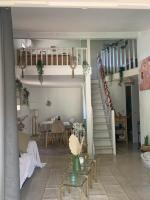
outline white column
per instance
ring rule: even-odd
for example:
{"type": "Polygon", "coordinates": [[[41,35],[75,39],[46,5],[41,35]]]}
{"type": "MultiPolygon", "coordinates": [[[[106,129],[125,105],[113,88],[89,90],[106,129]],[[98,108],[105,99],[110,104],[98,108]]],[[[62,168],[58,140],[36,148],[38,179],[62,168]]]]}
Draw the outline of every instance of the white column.
{"type": "MultiPolygon", "coordinates": [[[[2,60],[1,49],[0,51],[0,199],[3,200],[4,198],[4,99],[3,101],[4,93],[4,86],[3,73],[3,69],[2,60]]],[[[0,37],[1,39],[1,31],[0,33],[0,37]]],[[[0,40],[0,46],[2,45],[0,40]]]]}
{"type": "MultiPolygon", "coordinates": [[[[91,156],[93,156],[93,116],[91,102],[91,71],[86,75],[85,80],[85,89],[86,105],[86,112],[87,128],[87,136],[88,154],[91,156]]],[[[88,39],[87,42],[88,59],[88,62],[91,67],[91,65],[90,44],[90,39],[88,39]]]]}
{"type": "Polygon", "coordinates": [[[83,85],[82,88],[82,96],[83,110],[83,119],[86,119],[86,104],[85,93],[85,89],[83,85]]]}
{"type": "MultiPolygon", "coordinates": [[[[11,17],[11,12],[10,8],[0,8],[0,71],[0,110],[0,120],[2,124],[0,128],[2,146],[0,144],[0,148],[4,147],[4,200],[20,200],[19,167],[19,158],[18,141],[17,126],[17,122],[16,118],[17,118],[16,96],[15,73],[15,64],[13,42],[12,22],[11,17]],[[4,133],[4,138],[3,136],[4,133]]],[[[0,159],[0,166],[3,167],[3,163],[0,159]]],[[[2,180],[0,176],[0,183],[2,180]]],[[[2,151],[3,153],[3,148],[2,151]]]]}

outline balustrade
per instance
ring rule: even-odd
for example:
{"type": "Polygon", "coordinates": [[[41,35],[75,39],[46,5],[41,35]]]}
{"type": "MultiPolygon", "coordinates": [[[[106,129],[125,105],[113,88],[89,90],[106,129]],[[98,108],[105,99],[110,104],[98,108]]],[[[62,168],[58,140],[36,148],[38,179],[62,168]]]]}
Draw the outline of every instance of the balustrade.
{"type": "Polygon", "coordinates": [[[43,65],[50,66],[55,66],[53,65],[62,66],[69,66],[71,63],[71,57],[73,56],[73,52],[76,59],[76,65],[82,65],[83,63],[83,61],[87,61],[87,48],[35,48],[20,48],[22,49],[17,49],[16,54],[16,64],[19,66],[25,66],[23,67],[30,66],[36,66],[38,61],[38,60],[42,61],[43,65]]]}
{"type": "Polygon", "coordinates": [[[105,71],[106,75],[110,73],[115,73],[119,72],[120,68],[120,67],[124,67],[124,70],[129,70],[138,67],[137,54],[137,41],[134,39],[129,39],[127,40],[118,40],[118,41],[111,44],[106,45],[106,46],[101,52],[101,57],[102,61],[105,71]]]}

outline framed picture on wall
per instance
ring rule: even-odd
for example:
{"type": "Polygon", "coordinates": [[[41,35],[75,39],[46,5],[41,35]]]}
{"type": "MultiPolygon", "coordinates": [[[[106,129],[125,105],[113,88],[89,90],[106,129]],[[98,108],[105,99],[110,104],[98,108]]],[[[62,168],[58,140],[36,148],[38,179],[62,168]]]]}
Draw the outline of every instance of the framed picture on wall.
{"type": "Polygon", "coordinates": [[[146,90],[150,89],[150,56],[146,58],[142,61],[140,69],[140,90],[143,91],[141,90],[146,90]]]}

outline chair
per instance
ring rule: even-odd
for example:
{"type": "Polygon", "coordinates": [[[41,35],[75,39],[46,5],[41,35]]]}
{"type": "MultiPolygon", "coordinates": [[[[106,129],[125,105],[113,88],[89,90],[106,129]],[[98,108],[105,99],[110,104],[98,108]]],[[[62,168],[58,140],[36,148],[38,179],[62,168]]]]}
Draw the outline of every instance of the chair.
{"type": "Polygon", "coordinates": [[[62,143],[63,141],[63,136],[65,132],[65,128],[63,122],[60,120],[56,119],[52,125],[51,130],[51,132],[54,143],[62,143]]]}

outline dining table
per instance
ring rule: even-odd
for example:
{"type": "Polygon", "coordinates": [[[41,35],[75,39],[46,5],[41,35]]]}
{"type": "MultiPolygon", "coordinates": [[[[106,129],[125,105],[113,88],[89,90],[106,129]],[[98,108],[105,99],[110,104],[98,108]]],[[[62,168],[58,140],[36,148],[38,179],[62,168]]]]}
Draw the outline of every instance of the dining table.
{"type": "MultiPolygon", "coordinates": [[[[48,143],[48,134],[51,134],[51,131],[52,125],[54,121],[52,120],[46,120],[48,121],[43,121],[39,123],[39,130],[42,136],[43,134],[45,137],[44,136],[45,140],[45,146],[47,149],[48,143]]],[[[65,121],[63,122],[65,129],[65,130],[68,136],[71,134],[72,126],[72,125],[69,121],[65,121]]]]}

